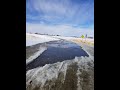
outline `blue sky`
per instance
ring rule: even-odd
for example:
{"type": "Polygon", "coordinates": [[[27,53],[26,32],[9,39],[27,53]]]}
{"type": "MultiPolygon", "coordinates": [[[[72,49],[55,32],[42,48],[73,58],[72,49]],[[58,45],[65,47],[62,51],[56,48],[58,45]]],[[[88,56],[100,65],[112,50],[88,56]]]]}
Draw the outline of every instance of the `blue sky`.
{"type": "Polygon", "coordinates": [[[57,34],[65,36],[79,36],[83,34],[87,34],[91,36],[95,35],[94,34],[94,0],[26,0],[26,32],[31,32],[35,33],[35,32],[51,34],[57,34]]]}

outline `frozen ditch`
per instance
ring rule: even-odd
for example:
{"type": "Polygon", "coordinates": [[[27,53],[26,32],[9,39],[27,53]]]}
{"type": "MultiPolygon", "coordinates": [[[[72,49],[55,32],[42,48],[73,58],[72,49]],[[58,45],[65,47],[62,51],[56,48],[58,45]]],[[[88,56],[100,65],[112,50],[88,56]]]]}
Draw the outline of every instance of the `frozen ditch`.
{"type": "Polygon", "coordinates": [[[58,62],[61,62],[67,60],[71,60],[75,58],[75,57],[79,57],[84,56],[82,57],[88,56],[86,57],[90,56],[78,45],[74,43],[63,40],[59,40],[57,41],[53,41],[47,42],[43,45],[45,45],[46,48],[47,46],[47,50],[44,51],[44,49],[41,55],[38,54],[42,52],[38,52],[37,56],[38,55],[40,56],[38,56],[32,61],[26,65],[26,71],[28,71],[28,70],[36,68],[40,66],[44,66],[46,64],[50,64],[58,62]]]}

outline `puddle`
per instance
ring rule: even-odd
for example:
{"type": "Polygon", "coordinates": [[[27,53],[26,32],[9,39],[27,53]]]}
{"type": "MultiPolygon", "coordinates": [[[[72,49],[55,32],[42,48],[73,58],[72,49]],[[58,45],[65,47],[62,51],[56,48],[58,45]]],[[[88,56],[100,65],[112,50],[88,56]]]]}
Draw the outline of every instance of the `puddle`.
{"type": "Polygon", "coordinates": [[[58,40],[60,41],[53,41],[45,43],[43,44],[49,48],[45,51],[37,58],[32,62],[30,63],[26,66],[26,70],[29,70],[40,66],[44,66],[46,64],[50,64],[55,63],[59,61],[61,62],[61,61],[74,59],[76,55],[77,57],[84,56],[88,56],[88,55],[81,47],[74,43],[62,40],[58,40]]]}

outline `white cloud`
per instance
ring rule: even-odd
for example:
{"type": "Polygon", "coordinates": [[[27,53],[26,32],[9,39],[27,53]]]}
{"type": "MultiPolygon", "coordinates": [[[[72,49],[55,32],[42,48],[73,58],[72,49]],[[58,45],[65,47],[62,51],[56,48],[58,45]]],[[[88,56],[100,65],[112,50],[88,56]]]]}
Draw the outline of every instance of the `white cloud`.
{"type": "Polygon", "coordinates": [[[68,8],[69,8],[71,7],[67,4],[69,4],[69,0],[62,0],[62,2],[59,1],[61,0],[35,0],[33,3],[33,5],[34,9],[38,11],[38,12],[42,12],[48,14],[48,13],[52,13],[56,14],[54,13],[59,14],[65,14],[68,8]]]}
{"type": "Polygon", "coordinates": [[[82,34],[87,34],[91,36],[95,35],[94,34],[94,30],[93,26],[95,25],[88,27],[90,28],[76,28],[71,26],[76,25],[76,26],[80,25],[84,27],[84,25],[88,25],[88,23],[89,23],[93,24],[94,16],[94,5],[91,5],[95,3],[94,2],[90,3],[89,2],[85,2],[81,4],[82,3],[72,3],[71,0],[29,0],[29,2],[27,2],[27,14],[26,16],[27,20],[31,21],[32,23],[28,23],[27,21],[26,26],[26,28],[27,32],[31,32],[35,33],[36,32],[52,34],[57,34],[65,36],[80,36],[82,34]],[[58,25],[51,25],[49,24],[60,24],[58,25]],[[32,22],[37,22],[35,23],[32,22]],[[66,25],[67,24],[69,25],[66,25]]]}
{"type": "Polygon", "coordinates": [[[68,36],[81,36],[83,33],[84,35],[87,34],[89,36],[93,36],[94,34],[94,30],[92,29],[91,31],[91,28],[76,28],[69,25],[50,25],[42,24],[30,23],[26,23],[26,31],[29,32],[35,33],[38,32],[44,34],[51,34],[55,35],[59,34],[57,35],[68,36]]]}
{"type": "Polygon", "coordinates": [[[91,3],[87,2],[80,4],[82,3],[76,4],[78,3],[74,4],[72,4],[74,3],[70,1],[72,0],[30,0],[27,4],[27,8],[28,6],[27,10],[34,13],[35,10],[38,14],[39,15],[31,15],[31,17],[27,17],[28,19],[37,20],[37,21],[43,19],[41,20],[45,20],[48,21],[53,22],[57,20],[60,21],[58,20],[63,20],[64,23],[64,21],[66,22],[79,24],[83,24],[89,21],[89,20],[93,20],[94,16],[93,18],[94,11],[94,7],[91,3]]]}

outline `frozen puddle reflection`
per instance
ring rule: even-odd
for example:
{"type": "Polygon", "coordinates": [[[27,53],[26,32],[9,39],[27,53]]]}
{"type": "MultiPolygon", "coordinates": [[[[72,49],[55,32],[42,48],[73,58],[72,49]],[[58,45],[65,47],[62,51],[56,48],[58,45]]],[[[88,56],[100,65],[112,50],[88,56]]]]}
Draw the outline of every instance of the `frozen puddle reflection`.
{"type": "Polygon", "coordinates": [[[30,63],[26,66],[26,70],[29,70],[40,66],[44,66],[46,64],[50,64],[55,63],[59,61],[60,62],[66,60],[70,60],[75,58],[76,55],[78,57],[83,56],[87,56],[88,58],[88,55],[81,47],[74,43],[62,40],[58,40],[60,41],[52,41],[45,43],[45,46],[47,46],[47,50],[43,52],[43,53],[30,63]]]}

